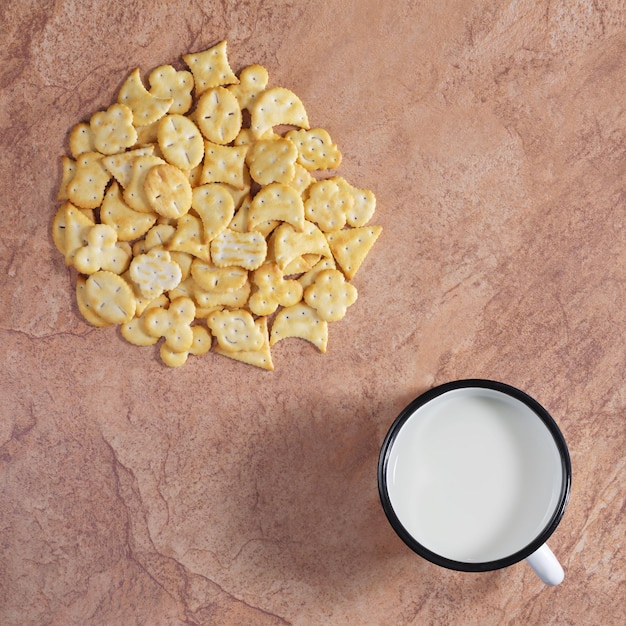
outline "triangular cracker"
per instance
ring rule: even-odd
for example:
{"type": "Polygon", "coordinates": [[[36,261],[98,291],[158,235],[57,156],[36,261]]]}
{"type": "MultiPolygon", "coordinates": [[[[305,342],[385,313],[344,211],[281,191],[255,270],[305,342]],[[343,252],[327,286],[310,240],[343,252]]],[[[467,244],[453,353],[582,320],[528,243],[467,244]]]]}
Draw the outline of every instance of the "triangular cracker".
{"type": "Polygon", "coordinates": [[[337,263],[349,280],[353,278],[359,268],[382,231],[382,226],[366,226],[362,227],[342,230],[326,234],[329,246],[337,263]]]}

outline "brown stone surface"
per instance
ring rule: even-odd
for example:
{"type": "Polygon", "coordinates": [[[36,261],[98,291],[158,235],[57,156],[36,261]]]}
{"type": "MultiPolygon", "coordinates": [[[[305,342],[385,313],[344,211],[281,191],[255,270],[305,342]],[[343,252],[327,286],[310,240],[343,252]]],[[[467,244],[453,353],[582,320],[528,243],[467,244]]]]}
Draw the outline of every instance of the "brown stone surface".
{"type": "Polygon", "coordinates": [[[621,625],[626,575],[624,544],[625,369],[626,15],[620,2],[479,1],[229,2],[106,2],[11,0],[0,3],[0,222],[0,334],[0,621],[3,625],[166,624],[373,624],[495,624],[621,625]],[[132,347],[113,329],[94,329],[82,320],[74,303],[72,279],[49,235],[69,128],[111,102],[129,70],[179,62],[182,53],[203,49],[226,37],[233,70],[257,61],[267,67],[273,84],[291,88],[304,102],[313,125],[326,127],[344,152],[340,172],[355,185],[375,190],[383,233],[354,282],[360,297],[343,321],[332,325],[326,356],[302,340],[284,341],[274,349],[274,374],[213,355],[195,359],[175,371],[162,366],[154,349],[132,347]],[[567,580],[557,588],[545,588],[524,563],[493,573],[465,574],[439,569],[411,553],[392,532],[379,505],[376,483],[377,453],[388,426],[409,399],[437,383],[468,376],[494,378],[522,387],[553,412],[569,443],[574,471],[571,503],[550,544],[565,566],[567,580]]]}

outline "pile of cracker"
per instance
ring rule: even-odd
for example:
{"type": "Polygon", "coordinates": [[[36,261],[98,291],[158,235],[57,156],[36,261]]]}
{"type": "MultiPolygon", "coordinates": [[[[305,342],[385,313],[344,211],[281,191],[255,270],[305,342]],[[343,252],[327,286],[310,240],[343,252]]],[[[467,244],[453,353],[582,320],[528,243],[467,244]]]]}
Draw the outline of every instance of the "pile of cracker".
{"type": "Polygon", "coordinates": [[[313,343],[321,353],[327,352],[328,324],[342,319],[358,295],[352,280],[383,229],[369,224],[375,210],[376,198],[370,190],[358,189],[332,172],[341,164],[341,152],[324,128],[311,128],[303,102],[289,89],[269,85],[268,71],[260,65],[247,65],[236,76],[229,63],[225,40],[209,49],[182,57],[190,72],[165,64],[149,73],[147,90],[137,68],[129,75],[119,90],[116,102],[72,128],[69,139],[70,156],[62,156],[62,179],[57,198],[61,204],[52,223],[53,240],[68,266],[76,269],[76,298],[79,311],[90,324],[99,327],[118,325],[123,338],[138,347],[160,344],[159,353],[163,363],[173,368],[183,365],[190,355],[201,355],[211,351],[268,370],[274,370],[271,347],[284,338],[297,337],[313,343]]]}

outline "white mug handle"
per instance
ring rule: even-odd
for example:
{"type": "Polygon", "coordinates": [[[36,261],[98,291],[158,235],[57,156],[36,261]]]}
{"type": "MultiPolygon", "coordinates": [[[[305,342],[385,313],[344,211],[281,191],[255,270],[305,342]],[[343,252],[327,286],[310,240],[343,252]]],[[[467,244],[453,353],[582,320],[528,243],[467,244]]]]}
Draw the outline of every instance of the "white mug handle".
{"type": "Polygon", "coordinates": [[[545,584],[553,586],[561,583],[564,578],[564,570],[548,545],[544,543],[543,545],[525,559],[534,571],[545,584]]]}

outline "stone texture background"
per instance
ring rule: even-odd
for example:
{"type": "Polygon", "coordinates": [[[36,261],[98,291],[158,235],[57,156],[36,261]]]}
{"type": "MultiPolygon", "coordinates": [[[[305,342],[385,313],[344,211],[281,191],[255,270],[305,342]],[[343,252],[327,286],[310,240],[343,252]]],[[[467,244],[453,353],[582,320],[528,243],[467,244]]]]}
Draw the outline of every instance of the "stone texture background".
{"type": "Polygon", "coordinates": [[[9,0],[0,4],[0,288],[0,622],[5,625],[142,624],[395,624],[507,624],[622,624],[626,574],[624,547],[625,370],[626,13],[621,2],[524,0],[500,2],[482,0],[310,2],[9,0]],[[333,324],[325,357],[304,341],[281,342],[274,351],[274,374],[209,355],[174,371],[161,366],[154,351],[127,345],[113,329],[92,329],[81,319],[73,302],[72,279],[49,236],[63,155],[70,127],[111,102],[130,69],[180,63],[182,53],[204,49],[225,37],[233,70],[257,61],[267,67],[273,84],[288,87],[301,97],[313,124],[327,128],[344,153],[340,173],[357,186],[375,190],[383,233],[355,281],[360,299],[341,323],[333,324]],[[575,477],[569,509],[549,544],[565,565],[565,583],[546,589],[523,563],[503,571],[473,575],[441,570],[410,553],[390,529],[377,499],[376,470],[378,450],[389,425],[409,400],[434,384],[465,377],[495,378],[523,388],[553,413],[570,446],[575,477]]]}

